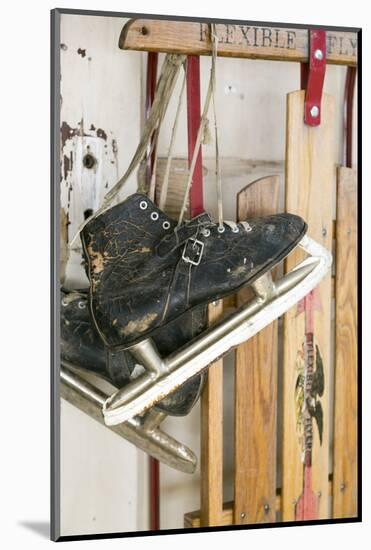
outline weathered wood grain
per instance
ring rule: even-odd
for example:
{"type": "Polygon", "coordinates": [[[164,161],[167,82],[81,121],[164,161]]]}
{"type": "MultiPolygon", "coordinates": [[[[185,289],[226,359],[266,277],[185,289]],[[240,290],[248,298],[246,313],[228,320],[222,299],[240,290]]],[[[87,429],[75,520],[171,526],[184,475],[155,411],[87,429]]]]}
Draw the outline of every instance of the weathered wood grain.
{"type": "MultiPolygon", "coordinates": [[[[269,161],[261,159],[245,159],[237,157],[220,157],[221,172],[223,176],[223,185],[232,196],[244,186],[247,179],[251,179],[283,173],[283,161],[269,161]]],[[[169,184],[165,208],[166,213],[174,219],[178,218],[184,194],[189,164],[188,158],[182,157],[174,157],[171,164],[169,184]]],[[[216,216],[217,209],[215,189],[215,158],[203,155],[203,180],[206,208],[211,215],[216,216]]],[[[159,200],[167,159],[161,156],[157,158],[156,181],[156,200],[159,200]]],[[[146,163],[142,163],[138,171],[138,190],[144,193],[148,192],[146,181],[146,163]]],[[[235,212],[231,208],[231,212],[225,215],[234,217],[235,212]]],[[[189,219],[189,207],[186,215],[189,219]]],[[[230,201],[226,201],[226,206],[230,201]]]]}
{"type": "MultiPolygon", "coordinates": [[[[220,525],[224,526],[233,525],[234,521],[234,502],[226,502],[223,506],[222,520],[220,525]]],[[[201,527],[200,520],[200,510],[191,512],[184,514],[184,528],[197,528],[201,527]]],[[[281,507],[281,489],[279,488],[276,493],[274,504],[275,504],[274,508],[276,513],[280,511],[281,507]]],[[[330,498],[332,494],[332,487],[333,483],[329,479],[328,484],[328,494],[330,498]]]]}
{"type": "MultiPolygon", "coordinates": [[[[302,62],[308,61],[308,30],[300,29],[238,24],[223,24],[216,24],[216,31],[219,39],[218,46],[218,55],[228,57],[280,60],[302,62]]],[[[211,55],[211,41],[207,23],[141,19],[132,19],[123,27],[119,41],[119,48],[133,50],[170,52],[191,55],[211,55]]],[[[357,32],[342,32],[330,30],[327,33],[327,62],[334,64],[357,65],[357,32]]]]}
{"type": "Polygon", "coordinates": [[[333,485],[333,518],[357,517],[357,360],[357,205],[357,172],[349,168],[339,167],[337,174],[337,210],[336,233],[336,282],[335,377],[334,418],[334,454],[333,485]]]}
{"type": "MultiPolygon", "coordinates": [[[[210,366],[208,370],[208,377],[201,398],[201,521],[201,526],[216,526],[222,524],[223,502],[223,360],[219,360],[210,366]]],[[[209,325],[215,324],[223,315],[223,301],[220,300],[209,305],[208,316],[209,325]]]]}
{"type": "MultiPolygon", "coordinates": [[[[234,524],[249,524],[275,521],[276,479],[276,431],[277,409],[277,361],[278,357],[277,340],[277,322],[273,322],[254,337],[236,349],[235,382],[235,474],[234,483],[235,489],[234,524]]],[[[253,182],[238,194],[237,203],[238,220],[245,220],[253,216],[269,215],[277,212],[279,203],[279,176],[270,176],[253,182]]],[[[240,292],[239,301],[243,302],[245,292],[240,292]]]]}
{"type": "MultiPolygon", "coordinates": [[[[334,147],[334,99],[325,93],[322,99],[322,111],[321,126],[313,128],[303,124],[304,102],[304,90],[287,94],[286,154],[286,211],[303,216],[308,224],[308,234],[331,251],[333,225],[332,202],[335,180],[334,147]]],[[[284,316],[283,337],[283,440],[282,463],[282,520],[287,521],[295,519],[296,503],[303,491],[303,479],[302,444],[300,440],[302,433],[298,420],[302,419],[300,401],[300,393],[296,388],[300,371],[303,367],[303,358],[305,331],[305,312],[298,314],[298,308],[293,308],[284,316]]],[[[318,347],[323,360],[324,376],[324,393],[320,400],[323,411],[323,432],[322,445],[319,440],[319,432],[314,419],[312,419],[313,433],[312,463],[312,488],[318,499],[317,518],[327,518],[329,514],[329,504],[326,489],[329,470],[329,387],[331,311],[331,278],[329,273],[316,289],[315,294],[318,305],[313,314],[314,320],[314,342],[318,347]]],[[[288,271],[304,257],[299,250],[289,255],[286,265],[288,271]]]]}

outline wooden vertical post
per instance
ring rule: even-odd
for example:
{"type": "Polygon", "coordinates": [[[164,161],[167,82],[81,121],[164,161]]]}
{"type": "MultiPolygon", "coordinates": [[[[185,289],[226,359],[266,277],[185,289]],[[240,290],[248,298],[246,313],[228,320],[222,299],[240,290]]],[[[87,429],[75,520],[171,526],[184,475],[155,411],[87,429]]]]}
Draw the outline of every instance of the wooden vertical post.
{"type": "Polygon", "coordinates": [[[333,518],[355,517],[357,513],[357,433],[358,429],[357,416],[357,259],[357,175],[356,171],[349,168],[342,167],[338,168],[337,197],[336,240],[336,272],[335,295],[336,302],[335,363],[334,431],[333,505],[333,518]]]}
{"type": "MultiPolygon", "coordinates": [[[[310,296],[310,312],[307,299],[301,307],[293,308],[284,316],[283,351],[283,445],[282,468],[282,521],[291,521],[297,519],[321,519],[329,517],[328,486],[329,462],[329,394],[331,315],[331,277],[329,273],[310,296]],[[309,342],[307,327],[312,325],[312,342],[309,342]],[[308,360],[315,374],[308,376],[308,360]],[[299,499],[301,503],[300,511],[298,505],[299,499]],[[313,349],[309,351],[310,343],[313,349]]],[[[331,251],[332,245],[332,204],[335,176],[334,151],[334,99],[326,94],[322,96],[321,123],[317,128],[304,125],[304,90],[288,94],[287,106],[286,153],[286,211],[300,215],[308,222],[308,235],[331,251]]],[[[303,257],[300,251],[296,251],[287,258],[286,265],[288,271],[303,257]]]]}
{"type": "MultiPolygon", "coordinates": [[[[277,321],[275,321],[252,338],[237,348],[236,353],[235,382],[235,475],[234,524],[244,524],[274,522],[276,515],[276,436],[277,404],[277,321]]],[[[257,180],[239,192],[237,201],[238,219],[245,220],[249,217],[275,214],[279,209],[279,176],[271,176],[257,180]]],[[[242,304],[247,291],[240,291],[238,299],[242,304]]]]}
{"type": "MultiPolygon", "coordinates": [[[[201,501],[200,522],[201,526],[214,526],[222,524],[223,514],[223,360],[219,360],[209,367],[207,381],[201,399],[201,501]]],[[[209,305],[209,325],[213,324],[220,319],[223,313],[223,302],[220,300],[209,305]]]]}

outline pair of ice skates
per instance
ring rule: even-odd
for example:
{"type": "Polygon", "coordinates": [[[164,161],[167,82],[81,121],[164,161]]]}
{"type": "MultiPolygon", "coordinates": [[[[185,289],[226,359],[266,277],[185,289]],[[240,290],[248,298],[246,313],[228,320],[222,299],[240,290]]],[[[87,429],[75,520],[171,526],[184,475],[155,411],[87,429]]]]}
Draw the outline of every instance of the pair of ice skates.
{"type": "Polygon", "coordinates": [[[208,365],[256,333],[286,311],[317,285],[331,264],[331,256],[324,248],[305,236],[307,226],[300,217],[290,214],[280,214],[251,219],[238,223],[226,222],[222,225],[214,223],[206,212],[189,221],[178,224],[161,211],[144,195],[137,193],[88,222],[81,232],[83,250],[90,287],[87,293],[62,293],[62,363],[66,380],[72,375],[71,366],[87,369],[110,381],[118,389],[112,395],[99,397],[105,424],[112,427],[124,424],[126,430],[134,432],[127,437],[153,455],[184,471],[193,471],[196,464],[193,453],[159,429],[159,422],[167,415],[186,415],[199,397],[205,377],[202,373],[208,365]],[[213,328],[205,330],[206,304],[237,292],[244,286],[251,286],[256,297],[213,328]],[[273,282],[269,272],[299,244],[310,256],[278,282],[273,282]]]}

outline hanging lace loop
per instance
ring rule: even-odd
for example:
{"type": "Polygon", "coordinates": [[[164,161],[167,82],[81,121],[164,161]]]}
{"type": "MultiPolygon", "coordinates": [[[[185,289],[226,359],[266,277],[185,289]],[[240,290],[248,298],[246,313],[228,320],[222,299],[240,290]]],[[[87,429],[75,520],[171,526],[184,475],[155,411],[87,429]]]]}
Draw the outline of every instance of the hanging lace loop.
{"type": "MultiPolygon", "coordinates": [[[[159,205],[160,209],[164,209],[167,195],[172,157],[186,81],[186,56],[175,54],[167,54],[164,61],[156,88],[155,98],[148,118],[145,124],[140,141],[132,159],[125,173],[105,196],[102,206],[91,216],[83,222],[69,244],[70,249],[76,238],[87,223],[108,209],[114,199],[122,189],[126,182],[145,155],[153,135],[151,150],[154,154],[154,162],[149,191],[149,198],[154,201],[155,197],[156,176],[158,156],[158,145],[160,128],[178,77],[180,67],[183,66],[185,72],[182,83],[169,145],[167,160],[160,197],[159,205]]],[[[196,164],[201,145],[208,131],[209,121],[207,117],[211,101],[213,105],[213,109],[215,144],[215,174],[218,211],[218,229],[224,232],[223,219],[222,190],[217,119],[215,95],[216,91],[216,64],[218,41],[215,24],[211,24],[210,29],[210,35],[212,43],[212,53],[210,75],[206,97],[187,178],[183,200],[178,220],[178,228],[183,221],[186,210],[196,164]]]]}
{"type": "Polygon", "coordinates": [[[181,85],[181,89],[179,95],[175,118],[172,129],[169,147],[168,151],[165,171],[161,188],[159,203],[159,209],[164,211],[167,197],[170,172],[170,170],[173,154],[173,150],[179,122],[180,116],[186,81],[186,69],[183,64],[184,71],[183,80],[181,85]]]}
{"type": "Polygon", "coordinates": [[[178,221],[178,227],[183,221],[184,215],[187,208],[189,194],[191,189],[194,171],[201,144],[204,138],[207,127],[209,122],[207,116],[211,101],[213,102],[214,130],[215,138],[215,149],[216,165],[215,169],[217,196],[218,212],[218,220],[219,228],[223,228],[223,211],[222,200],[221,177],[219,148],[218,133],[216,114],[215,96],[216,82],[216,63],[218,38],[216,34],[216,29],[213,23],[210,29],[210,34],[212,42],[212,58],[210,74],[207,92],[196,140],[190,166],[181,209],[178,221]]]}
{"type": "MultiPolygon", "coordinates": [[[[149,116],[145,123],[139,144],[125,173],[105,196],[102,206],[82,223],[69,243],[69,248],[72,248],[73,244],[83,228],[93,219],[108,209],[138,165],[145,155],[153,133],[158,131],[167,108],[181,67],[186,62],[186,56],[177,54],[167,54],[164,60],[159,78],[157,83],[155,96],[149,116]]],[[[157,139],[153,146],[156,152],[157,139]]]]}
{"type": "Polygon", "coordinates": [[[211,27],[212,39],[212,72],[211,70],[212,78],[212,97],[213,109],[214,123],[215,145],[215,175],[217,196],[218,216],[218,224],[221,229],[223,226],[223,214],[222,191],[220,160],[219,150],[218,129],[216,111],[216,103],[215,99],[216,87],[216,64],[218,44],[218,38],[216,32],[216,27],[214,23],[211,27]]]}

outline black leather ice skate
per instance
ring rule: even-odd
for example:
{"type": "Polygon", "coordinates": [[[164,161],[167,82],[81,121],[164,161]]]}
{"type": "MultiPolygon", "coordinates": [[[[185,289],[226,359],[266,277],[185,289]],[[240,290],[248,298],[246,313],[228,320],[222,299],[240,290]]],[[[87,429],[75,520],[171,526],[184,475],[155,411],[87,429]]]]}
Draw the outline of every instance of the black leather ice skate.
{"type": "Polygon", "coordinates": [[[322,247],[305,236],[307,226],[300,217],[288,213],[251,219],[239,223],[227,222],[216,224],[206,212],[187,222],[178,224],[161,211],[144,195],[137,193],[112,208],[104,210],[87,222],[81,233],[84,255],[90,282],[89,307],[98,332],[110,350],[129,349],[139,363],[145,367],[145,373],[108,398],[102,408],[106,425],[116,425],[153,406],[227,352],[252,336],[290,308],[317,284],[329,267],[332,258],[322,247]],[[236,292],[247,285],[252,287],[255,297],[234,313],[169,355],[161,354],[154,343],[159,330],[166,330],[172,322],[193,309],[236,292]],[[298,244],[314,258],[308,258],[281,279],[273,282],[270,273],[273,267],[287,256],[298,244]]]}
{"type": "MultiPolygon", "coordinates": [[[[142,372],[144,368],[137,364],[131,353],[125,350],[117,351],[110,351],[104,344],[95,327],[88,310],[88,291],[75,291],[61,290],[61,326],[60,349],[62,363],[93,373],[108,381],[118,388],[122,388],[135,378],[137,371],[142,372]]],[[[189,341],[204,329],[206,322],[205,308],[198,307],[182,316],[179,322],[171,322],[166,328],[158,331],[155,342],[160,352],[166,355],[174,351],[189,341]]],[[[184,416],[188,414],[198,399],[205,381],[205,373],[194,377],[170,395],[166,397],[156,405],[156,409],[172,416],[184,416]]]]}
{"type": "Polygon", "coordinates": [[[98,330],[106,345],[112,349],[123,349],[155,335],[159,329],[198,305],[207,303],[236,292],[243,286],[251,284],[286,256],[302,238],[308,227],[300,217],[289,214],[281,214],[253,219],[237,224],[229,222],[220,227],[205,213],[179,225],[157,208],[144,194],[133,194],[123,202],[107,210],[84,226],[81,236],[90,282],[90,308],[98,330]]]}

